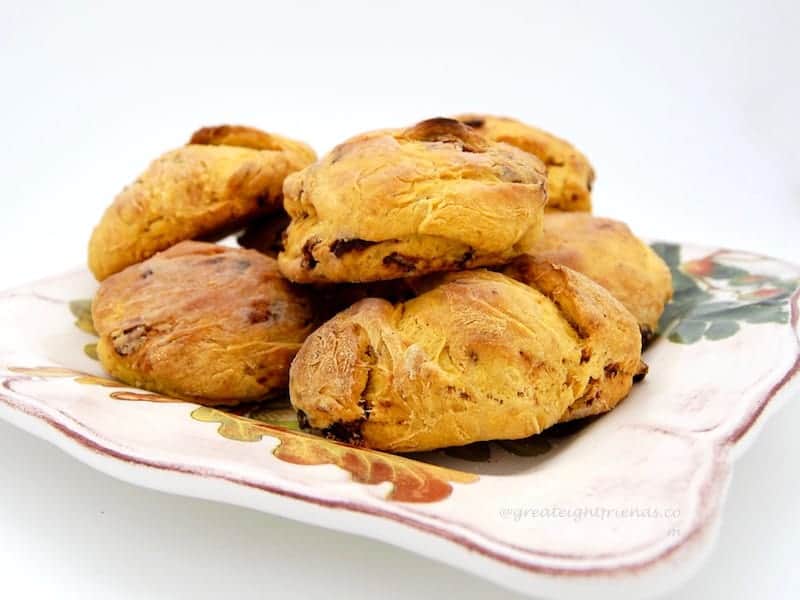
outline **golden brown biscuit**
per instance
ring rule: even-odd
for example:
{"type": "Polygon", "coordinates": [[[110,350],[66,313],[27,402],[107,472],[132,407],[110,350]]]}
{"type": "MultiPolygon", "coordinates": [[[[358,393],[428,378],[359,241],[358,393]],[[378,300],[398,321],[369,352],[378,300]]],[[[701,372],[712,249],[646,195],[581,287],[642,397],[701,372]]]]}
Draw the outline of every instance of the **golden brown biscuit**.
{"type": "MultiPolygon", "coordinates": [[[[190,139],[190,144],[237,146],[260,150],[293,151],[304,160],[306,165],[316,161],[316,153],[306,144],[281,136],[245,126],[223,125],[222,126],[206,127],[195,132],[190,139]]],[[[280,208],[269,214],[248,222],[245,228],[237,238],[239,245],[246,248],[251,248],[275,258],[283,247],[282,236],[290,221],[289,217],[282,208],[282,202],[280,208]]]]}
{"type": "Polygon", "coordinates": [[[498,273],[481,270],[452,273],[414,299],[394,305],[382,299],[365,299],[333,318],[308,337],[294,361],[290,372],[290,396],[302,425],[317,429],[331,437],[374,448],[399,452],[419,451],[486,440],[523,438],[539,432],[562,419],[576,418],[611,408],[629,392],[633,376],[641,370],[638,327],[631,315],[607,292],[587,278],[564,267],[529,260],[531,288],[498,273]]]}
{"type": "Polygon", "coordinates": [[[281,187],[286,176],[304,167],[315,159],[313,151],[303,144],[248,128],[248,138],[244,139],[245,132],[229,138],[213,132],[224,128],[212,128],[198,131],[193,138],[202,143],[193,143],[162,155],[132,184],[125,188],[106,211],[93,233],[89,245],[89,266],[98,281],[183,240],[201,238],[243,223],[246,219],[281,209],[282,200],[281,187]],[[259,139],[265,145],[267,137],[272,147],[265,149],[228,145],[215,145],[226,141],[255,144],[259,139]]]}
{"type": "Polygon", "coordinates": [[[441,118],[424,121],[408,129],[373,132],[350,139],[314,164],[286,179],[284,186],[284,205],[292,220],[287,232],[284,251],[278,256],[280,269],[290,280],[301,282],[360,282],[413,276],[431,272],[499,264],[525,252],[540,234],[543,209],[546,199],[544,168],[537,158],[512,146],[490,142],[470,128],[454,120],[441,118]]]}
{"type": "Polygon", "coordinates": [[[591,211],[591,191],[595,175],[592,167],[587,158],[568,142],[542,130],[510,118],[479,114],[466,114],[455,117],[462,122],[476,129],[489,139],[510,144],[533,154],[543,161],[547,169],[548,191],[548,210],[575,211],[591,211]]]}
{"type": "Polygon", "coordinates": [[[548,297],[559,309],[564,317],[572,326],[582,341],[582,360],[591,372],[589,376],[587,386],[560,418],[560,422],[601,414],[610,410],[626,397],[634,380],[638,381],[647,374],[647,366],[641,359],[641,341],[636,321],[628,310],[604,288],[580,273],[558,264],[531,256],[526,256],[515,260],[514,267],[517,279],[548,297]]]}
{"type": "MultiPolygon", "coordinates": [[[[672,295],[671,275],[668,267],[654,251],[632,233],[628,226],[621,222],[580,213],[547,213],[544,219],[544,234],[536,243],[530,254],[553,262],[565,265],[589,277],[604,287],[632,313],[639,323],[644,344],[650,339],[656,330],[659,319],[672,295]]],[[[518,278],[513,264],[502,271],[507,275],[518,278]]]]}
{"type": "Polygon", "coordinates": [[[261,399],[287,386],[290,362],[313,326],[311,304],[307,295],[281,277],[274,260],[254,251],[223,247],[207,243],[186,241],[109,277],[102,282],[91,307],[94,325],[100,337],[96,350],[103,366],[111,375],[130,385],[204,404],[230,404],[261,399]]]}
{"type": "Polygon", "coordinates": [[[301,142],[272,133],[265,132],[252,127],[235,125],[223,125],[201,128],[194,133],[190,139],[189,144],[206,145],[217,145],[249,148],[259,150],[267,150],[292,153],[296,156],[295,160],[305,165],[310,164],[316,160],[316,153],[307,145],[301,142]]]}

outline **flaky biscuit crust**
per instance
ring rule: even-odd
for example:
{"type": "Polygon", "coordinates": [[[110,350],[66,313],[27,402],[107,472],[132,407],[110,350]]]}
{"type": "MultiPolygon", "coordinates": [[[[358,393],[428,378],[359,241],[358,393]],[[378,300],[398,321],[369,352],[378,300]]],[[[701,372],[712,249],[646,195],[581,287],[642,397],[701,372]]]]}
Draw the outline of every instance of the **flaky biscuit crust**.
{"type": "Polygon", "coordinates": [[[535,244],[530,254],[553,262],[565,265],[587,276],[605,288],[631,312],[639,323],[645,342],[656,332],[659,319],[672,295],[672,284],[669,268],[659,256],[646,244],[634,235],[626,224],[615,220],[577,213],[547,213],[544,220],[544,234],[535,244]]]}
{"type": "Polygon", "coordinates": [[[593,168],[586,157],[568,142],[545,131],[510,118],[479,114],[464,114],[454,118],[474,128],[489,139],[507,143],[537,156],[547,167],[548,193],[548,210],[575,211],[591,211],[591,191],[595,176],[593,168]]]}
{"type": "Polygon", "coordinates": [[[557,423],[574,404],[570,419],[616,404],[630,389],[632,377],[640,368],[639,334],[634,319],[604,290],[581,275],[558,266],[530,261],[527,268],[531,285],[522,284],[498,273],[480,270],[448,274],[431,283],[430,289],[412,300],[396,304],[373,298],[361,301],[324,324],[307,339],[291,367],[290,396],[302,423],[336,438],[374,448],[399,452],[419,451],[486,440],[524,438],[557,423]]]}
{"type": "Polygon", "coordinates": [[[509,145],[490,142],[471,129],[451,119],[432,119],[405,130],[387,130],[360,135],[338,146],[318,162],[289,177],[284,184],[284,205],[292,220],[287,231],[285,249],[279,256],[279,266],[286,277],[297,282],[360,282],[414,276],[432,272],[502,263],[525,252],[540,234],[546,195],[544,167],[538,159],[509,145]]]}
{"type": "Polygon", "coordinates": [[[252,127],[237,125],[222,125],[201,128],[192,134],[189,145],[216,145],[240,147],[258,150],[267,150],[291,154],[294,162],[305,165],[310,164],[316,160],[316,154],[312,148],[306,144],[274,133],[269,133],[252,127]]]}
{"type": "Polygon", "coordinates": [[[290,362],[313,326],[311,304],[307,295],[281,277],[274,260],[254,251],[188,241],[180,243],[140,264],[129,267],[103,281],[92,304],[92,315],[99,337],[97,352],[103,366],[111,375],[130,385],[204,404],[232,404],[265,398],[276,390],[287,388],[290,362]]]}
{"type": "Polygon", "coordinates": [[[282,184],[287,175],[302,168],[314,160],[313,151],[304,144],[248,128],[239,127],[233,132],[220,128],[206,128],[193,135],[193,143],[166,153],[153,162],[143,174],[116,197],[93,232],[89,245],[89,267],[97,279],[101,280],[183,240],[205,237],[240,224],[251,217],[279,210],[282,203],[282,184]],[[258,144],[266,146],[268,140],[270,148],[257,148],[258,144]]]}
{"type": "Polygon", "coordinates": [[[641,359],[641,341],[637,323],[629,311],[605,289],[580,273],[549,261],[525,255],[514,261],[507,271],[513,271],[515,279],[530,286],[550,299],[575,330],[581,340],[582,360],[589,374],[586,387],[569,406],[561,417],[560,422],[601,414],[610,410],[628,395],[633,382],[646,374],[647,366],[641,359]]]}

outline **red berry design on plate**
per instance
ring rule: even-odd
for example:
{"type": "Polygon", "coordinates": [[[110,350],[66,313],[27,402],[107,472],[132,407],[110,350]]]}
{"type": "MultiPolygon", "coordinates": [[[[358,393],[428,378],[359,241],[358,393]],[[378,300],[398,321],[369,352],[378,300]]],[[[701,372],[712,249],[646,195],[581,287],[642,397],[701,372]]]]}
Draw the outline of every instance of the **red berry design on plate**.
{"type": "Polygon", "coordinates": [[[708,258],[704,258],[702,259],[692,260],[687,262],[682,265],[683,270],[689,274],[698,277],[704,277],[710,275],[714,268],[714,264],[712,260],[708,258]]]}
{"type": "Polygon", "coordinates": [[[758,298],[762,299],[771,298],[781,294],[783,292],[776,288],[762,288],[751,293],[749,296],[758,298]]]}

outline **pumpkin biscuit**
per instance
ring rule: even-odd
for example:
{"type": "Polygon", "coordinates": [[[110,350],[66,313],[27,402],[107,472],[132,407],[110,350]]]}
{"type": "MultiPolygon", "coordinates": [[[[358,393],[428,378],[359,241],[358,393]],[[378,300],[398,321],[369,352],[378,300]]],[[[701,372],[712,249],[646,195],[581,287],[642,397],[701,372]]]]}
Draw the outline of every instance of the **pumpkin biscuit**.
{"type": "Polygon", "coordinates": [[[103,280],[92,305],[92,316],[99,338],[97,353],[104,368],[114,377],[130,385],[204,404],[231,404],[262,399],[287,386],[289,365],[304,339],[313,328],[311,302],[307,294],[282,278],[273,259],[251,250],[224,247],[202,242],[184,241],[138,264],[129,267],[103,280]]]}
{"type": "Polygon", "coordinates": [[[329,437],[373,448],[398,452],[420,451],[487,440],[525,438],[561,421],[609,410],[629,393],[633,377],[641,371],[639,335],[635,320],[608,292],[585,277],[564,267],[529,259],[530,287],[498,273],[480,270],[446,274],[415,299],[394,304],[376,297],[362,300],[324,324],[308,337],[293,363],[290,374],[290,398],[302,426],[321,431],[329,437]]]}
{"type": "Polygon", "coordinates": [[[534,156],[506,144],[492,142],[456,120],[439,118],[422,122],[408,129],[377,131],[357,136],[335,148],[318,162],[287,178],[284,187],[284,207],[292,219],[285,236],[285,248],[278,258],[281,271],[287,278],[301,283],[360,282],[416,276],[432,272],[501,264],[526,252],[541,233],[541,221],[546,198],[544,165],[534,156]]]}
{"type": "Polygon", "coordinates": [[[478,114],[466,114],[455,117],[462,122],[474,128],[486,137],[494,141],[507,143],[533,154],[543,161],[547,169],[548,193],[548,210],[574,211],[591,211],[591,191],[595,176],[593,168],[586,157],[568,142],[542,130],[510,118],[478,114]]]}
{"type": "Polygon", "coordinates": [[[183,240],[208,237],[241,225],[251,217],[280,210],[282,202],[281,187],[286,176],[310,164],[314,159],[314,152],[304,144],[250,128],[225,126],[201,129],[194,134],[188,145],[166,153],[154,161],[136,181],[124,189],[105,212],[92,234],[89,246],[89,267],[97,279],[101,280],[183,240]]]}
{"type": "MultiPolygon", "coordinates": [[[[627,308],[638,321],[642,336],[643,344],[647,344],[656,331],[659,319],[672,295],[671,275],[668,266],[649,246],[635,236],[625,223],[606,218],[595,217],[584,213],[547,213],[544,219],[544,232],[531,251],[532,255],[566,266],[587,276],[605,288],[627,308]]],[[[518,270],[513,263],[502,272],[518,279],[518,270]]]]}

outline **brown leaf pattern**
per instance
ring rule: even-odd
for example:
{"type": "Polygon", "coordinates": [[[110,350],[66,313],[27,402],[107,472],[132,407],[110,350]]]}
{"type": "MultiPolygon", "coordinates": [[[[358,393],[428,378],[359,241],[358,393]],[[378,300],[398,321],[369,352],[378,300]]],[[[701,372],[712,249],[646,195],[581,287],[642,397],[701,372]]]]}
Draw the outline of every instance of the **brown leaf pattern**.
{"type": "Polygon", "coordinates": [[[169,403],[183,402],[181,400],[158,394],[146,392],[136,392],[118,391],[110,393],[110,397],[117,400],[136,401],[145,401],[169,403]]]}
{"type": "Polygon", "coordinates": [[[391,500],[406,502],[435,502],[447,498],[453,491],[451,482],[470,483],[479,480],[477,475],[436,466],[402,457],[350,446],[301,432],[287,430],[209,407],[199,407],[192,412],[192,417],[198,421],[219,423],[218,433],[229,439],[251,442],[260,440],[265,436],[276,438],[281,442],[272,453],[276,458],[296,465],[310,465],[333,464],[349,472],[353,480],[359,483],[370,484],[391,483],[393,487],[387,498],[391,500]]]}
{"type": "Polygon", "coordinates": [[[124,384],[116,380],[104,377],[91,375],[87,373],[76,370],[60,367],[43,366],[39,367],[9,367],[8,370],[15,373],[27,375],[32,377],[53,378],[73,378],[78,383],[89,385],[97,385],[107,387],[129,387],[124,384]]]}

